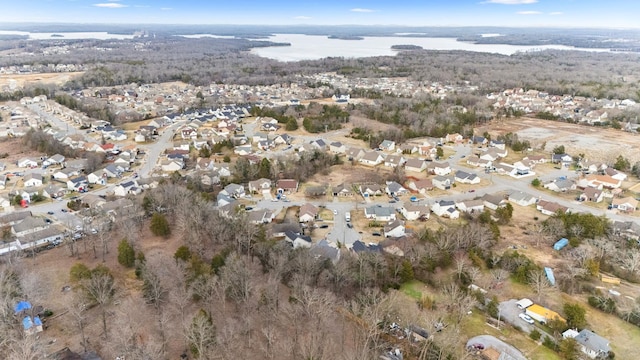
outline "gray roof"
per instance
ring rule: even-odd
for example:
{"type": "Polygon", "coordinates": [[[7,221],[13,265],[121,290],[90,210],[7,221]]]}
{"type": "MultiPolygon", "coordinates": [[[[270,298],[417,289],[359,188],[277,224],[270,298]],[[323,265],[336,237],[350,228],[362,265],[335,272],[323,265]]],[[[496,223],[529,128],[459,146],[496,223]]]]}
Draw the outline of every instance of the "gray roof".
{"type": "Polygon", "coordinates": [[[367,215],[368,214],[374,214],[378,217],[386,217],[391,216],[392,213],[393,215],[393,209],[389,207],[373,206],[371,206],[366,208],[367,215]]]}
{"type": "Polygon", "coordinates": [[[23,232],[33,228],[45,227],[46,226],[46,222],[42,218],[32,217],[25,218],[25,219],[13,226],[14,231],[17,233],[23,232]]]}
{"type": "Polygon", "coordinates": [[[31,216],[32,215],[31,211],[22,211],[18,212],[12,212],[5,215],[0,216],[0,225],[9,225],[25,219],[31,216]]]}
{"type": "Polygon", "coordinates": [[[611,350],[609,346],[609,340],[606,339],[596,334],[592,331],[587,329],[583,329],[575,338],[576,341],[587,348],[596,351],[606,353],[611,350]]]}
{"type": "Polygon", "coordinates": [[[531,198],[532,198],[532,196],[526,193],[522,192],[515,192],[511,194],[510,193],[509,198],[515,201],[518,201],[527,200],[531,198]]]}

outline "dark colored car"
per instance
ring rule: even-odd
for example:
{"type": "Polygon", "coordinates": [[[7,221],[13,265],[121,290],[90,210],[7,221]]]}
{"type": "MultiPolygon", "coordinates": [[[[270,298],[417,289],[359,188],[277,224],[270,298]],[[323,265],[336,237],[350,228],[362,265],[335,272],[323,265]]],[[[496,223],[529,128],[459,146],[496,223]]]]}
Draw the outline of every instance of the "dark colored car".
{"type": "Polygon", "coordinates": [[[48,211],[47,214],[52,215],[55,213],[52,211],[48,211]]]}
{"type": "Polygon", "coordinates": [[[373,232],[372,235],[375,236],[380,236],[382,235],[378,232],[373,232]]]}

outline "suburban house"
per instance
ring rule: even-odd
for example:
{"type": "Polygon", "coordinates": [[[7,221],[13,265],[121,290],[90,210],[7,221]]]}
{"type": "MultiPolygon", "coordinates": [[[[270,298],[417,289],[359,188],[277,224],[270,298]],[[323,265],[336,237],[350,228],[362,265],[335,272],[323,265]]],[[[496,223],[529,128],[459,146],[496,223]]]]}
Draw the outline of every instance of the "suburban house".
{"type": "Polygon", "coordinates": [[[17,161],[17,166],[21,168],[34,168],[38,167],[38,160],[34,158],[22,158],[17,161]]]}
{"type": "Polygon", "coordinates": [[[248,220],[250,223],[258,225],[263,224],[267,224],[272,222],[275,216],[275,215],[271,210],[263,209],[259,209],[248,212],[248,220]]]}
{"type": "Polygon", "coordinates": [[[237,199],[245,196],[245,190],[243,186],[238,184],[232,183],[224,187],[224,189],[220,192],[222,192],[235,199],[237,199]]]}
{"type": "Polygon", "coordinates": [[[386,186],[385,191],[389,196],[399,196],[407,194],[409,192],[403,186],[398,183],[394,181],[389,181],[391,182],[386,182],[386,186]]]}
{"type": "Polygon", "coordinates": [[[384,160],[384,166],[394,168],[400,166],[402,166],[406,161],[406,159],[401,155],[397,155],[393,154],[391,155],[387,155],[384,160]]]}
{"type": "Polygon", "coordinates": [[[617,209],[624,212],[634,212],[638,207],[638,200],[632,197],[627,197],[623,198],[614,198],[612,201],[612,208],[617,209]]]}
{"type": "Polygon", "coordinates": [[[509,201],[521,206],[528,206],[536,203],[538,199],[533,196],[523,192],[515,192],[511,194],[510,194],[508,199],[509,201]]]}
{"type": "Polygon", "coordinates": [[[405,154],[411,154],[418,153],[420,149],[418,145],[414,144],[402,144],[397,148],[396,152],[402,153],[405,154]]]}
{"type": "Polygon", "coordinates": [[[410,158],[412,159],[408,159],[405,163],[405,170],[408,171],[416,172],[420,172],[424,171],[427,167],[427,162],[424,160],[419,159],[415,158],[410,158]]]}
{"type": "Polygon", "coordinates": [[[433,186],[442,190],[449,190],[451,186],[453,183],[453,181],[451,177],[442,176],[438,175],[439,176],[435,176],[432,180],[433,186]]]}
{"type": "Polygon", "coordinates": [[[396,143],[394,141],[388,140],[384,140],[379,146],[379,148],[383,151],[394,151],[396,147],[396,143]]]}
{"type": "Polygon", "coordinates": [[[396,215],[394,209],[390,207],[384,207],[377,205],[379,206],[371,206],[365,208],[364,213],[366,218],[378,221],[391,221],[396,219],[396,215]]]}
{"type": "Polygon", "coordinates": [[[362,195],[363,197],[378,196],[383,194],[383,190],[381,185],[376,184],[363,184],[359,186],[359,191],[362,195]]]}
{"type": "Polygon", "coordinates": [[[434,203],[431,208],[432,212],[438,216],[453,219],[459,218],[460,214],[456,208],[455,203],[456,202],[452,201],[441,200],[434,203]]]}
{"type": "Polygon", "coordinates": [[[331,142],[329,145],[329,151],[335,154],[343,154],[345,153],[347,149],[345,145],[340,142],[331,142]]]}
{"type": "Polygon", "coordinates": [[[184,166],[184,162],[181,161],[177,159],[172,160],[168,159],[166,160],[161,161],[161,170],[164,172],[168,173],[172,173],[176,171],[182,170],[184,166]]]}
{"type": "Polygon", "coordinates": [[[273,140],[274,143],[279,145],[283,144],[290,145],[293,140],[293,139],[290,135],[286,134],[278,134],[280,135],[276,135],[273,140]]]}
{"type": "Polygon", "coordinates": [[[316,258],[328,259],[334,263],[334,264],[338,262],[340,258],[340,250],[336,246],[332,246],[327,240],[323,239],[310,249],[310,253],[316,258]]]}
{"type": "Polygon", "coordinates": [[[354,195],[353,191],[351,186],[344,183],[342,183],[332,188],[332,192],[333,196],[344,197],[349,197],[354,195]]]}
{"type": "Polygon", "coordinates": [[[474,166],[480,167],[487,168],[492,166],[492,161],[490,160],[481,159],[480,157],[476,156],[470,156],[467,160],[467,164],[474,166]]]}
{"type": "Polygon", "coordinates": [[[105,185],[107,182],[107,175],[104,169],[101,169],[87,175],[87,180],[89,184],[96,184],[105,185]]]}
{"type": "Polygon", "coordinates": [[[444,139],[444,142],[448,142],[459,143],[463,141],[464,137],[461,135],[457,133],[452,133],[454,134],[447,134],[444,139]]]}
{"type": "Polygon", "coordinates": [[[429,218],[429,210],[428,206],[424,205],[420,205],[413,203],[409,202],[405,202],[405,204],[400,208],[400,212],[406,220],[411,221],[421,219],[425,220],[429,218]]]}
{"type": "Polygon", "coordinates": [[[405,235],[405,226],[403,221],[399,220],[389,221],[383,228],[384,237],[393,237],[395,238],[400,237],[405,235]]]}
{"type": "Polygon", "coordinates": [[[43,185],[42,173],[37,173],[33,172],[35,173],[29,173],[25,175],[23,179],[23,183],[24,187],[39,187],[43,185]]]}
{"type": "Polygon", "coordinates": [[[462,212],[471,213],[476,213],[484,211],[484,207],[485,207],[484,201],[480,199],[475,199],[473,200],[467,200],[458,202],[455,204],[458,210],[462,212]]]}
{"type": "Polygon", "coordinates": [[[430,162],[427,166],[428,171],[433,174],[443,176],[447,175],[451,173],[451,169],[449,163],[447,162],[439,163],[441,162],[430,162]]]}
{"type": "Polygon", "coordinates": [[[365,165],[372,166],[376,166],[380,164],[384,161],[384,157],[382,153],[375,151],[369,151],[364,154],[359,160],[359,162],[365,165]]]}
{"type": "Polygon", "coordinates": [[[67,188],[71,191],[76,191],[81,192],[87,190],[88,184],[86,177],[82,176],[77,176],[79,177],[72,178],[67,181],[67,188]]]}
{"type": "Polygon", "coordinates": [[[504,141],[498,140],[492,140],[489,142],[489,146],[497,148],[501,150],[505,150],[506,145],[504,141]]]}
{"type": "Polygon", "coordinates": [[[45,229],[48,225],[43,218],[30,216],[17,223],[12,226],[11,231],[15,236],[21,237],[28,234],[45,229]]]}
{"type": "Polygon", "coordinates": [[[608,167],[604,170],[604,174],[607,175],[616,180],[625,181],[627,178],[627,174],[626,174],[615,169],[610,167],[608,167]]]}
{"type": "Polygon", "coordinates": [[[609,340],[605,338],[600,336],[592,331],[587,329],[582,329],[574,338],[578,344],[582,352],[591,358],[606,358],[611,350],[609,340]]]}
{"type": "Polygon", "coordinates": [[[560,164],[564,167],[569,167],[573,161],[573,159],[570,155],[566,154],[553,154],[551,158],[551,162],[555,164],[560,164]]]}
{"type": "Polygon", "coordinates": [[[412,190],[417,191],[421,194],[426,194],[426,192],[433,190],[434,186],[432,180],[430,179],[422,179],[414,181],[409,182],[409,183],[408,187],[412,190]]]}
{"type": "Polygon", "coordinates": [[[299,222],[303,223],[310,222],[315,220],[317,216],[319,211],[317,207],[309,203],[305,203],[307,204],[302,205],[299,210],[299,222]]]}
{"type": "Polygon", "coordinates": [[[582,178],[578,181],[578,186],[582,188],[590,187],[601,188],[605,188],[616,189],[620,187],[622,183],[622,180],[617,180],[608,175],[602,175],[592,174],[582,178]]]}
{"type": "Polygon", "coordinates": [[[65,189],[60,186],[53,184],[49,184],[43,188],[42,191],[42,196],[54,199],[59,197],[63,197],[66,193],[66,189],[65,189]]]}
{"type": "Polygon", "coordinates": [[[59,180],[63,180],[65,181],[74,176],[75,176],[79,175],[79,171],[75,169],[69,168],[64,168],[57,171],[52,175],[54,179],[59,180]]]}
{"type": "Polygon", "coordinates": [[[253,181],[249,181],[248,186],[249,193],[261,193],[266,190],[268,191],[271,189],[272,183],[270,179],[262,178],[253,181]]]}
{"type": "Polygon", "coordinates": [[[381,246],[377,245],[378,244],[372,243],[366,244],[359,240],[358,240],[353,243],[351,250],[352,251],[356,254],[364,253],[369,252],[382,252],[382,250],[381,246]]]}
{"type": "Polygon", "coordinates": [[[598,203],[603,201],[605,193],[602,189],[595,188],[591,187],[586,187],[583,191],[579,196],[580,201],[585,201],[594,202],[598,203]]]}
{"type": "Polygon", "coordinates": [[[501,196],[489,194],[486,194],[481,198],[484,203],[484,206],[492,210],[496,210],[500,207],[505,207],[506,203],[505,199],[501,196]]]}
{"type": "Polygon", "coordinates": [[[564,213],[568,211],[568,208],[554,202],[547,201],[542,199],[541,199],[537,202],[536,207],[536,209],[542,213],[551,216],[558,212],[564,213]]]}
{"type": "Polygon", "coordinates": [[[545,156],[541,155],[530,155],[526,157],[522,160],[527,160],[534,164],[542,164],[547,162],[547,158],[545,156]]]}
{"type": "Polygon", "coordinates": [[[600,171],[603,171],[609,167],[605,164],[600,162],[582,159],[577,164],[583,172],[594,173],[596,173],[600,171]]]}
{"type": "Polygon", "coordinates": [[[115,186],[113,191],[115,196],[123,197],[129,194],[133,194],[136,195],[142,192],[142,189],[140,188],[135,180],[130,181],[124,182],[115,186]]]}
{"type": "Polygon", "coordinates": [[[472,136],[469,142],[475,145],[486,145],[489,143],[488,139],[482,136],[472,136]]]}
{"type": "Polygon", "coordinates": [[[62,155],[60,154],[56,154],[52,156],[43,161],[43,166],[60,165],[62,165],[65,159],[66,158],[62,155]]]}
{"type": "Polygon", "coordinates": [[[276,190],[278,194],[289,194],[294,193],[298,191],[298,187],[299,185],[297,180],[293,179],[281,179],[276,182],[276,190]]]}
{"type": "Polygon", "coordinates": [[[351,147],[353,148],[348,148],[346,151],[346,155],[349,160],[354,160],[358,161],[364,156],[366,152],[363,149],[359,148],[355,148],[351,147]]]}
{"type": "Polygon", "coordinates": [[[292,231],[285,231],[285,240],[291,244],[292,244],[293,248],[296,249],[301,247],[310,248],[312,244],[312,240],[311,237],[299,234],[300,233],[295,233],[292,231]]]}
{"type": "Polygon", "coordinates": [[[543,187],[552,191],[557,192],[565,192],[571,190],[575,190],[577,186],[575,182],[573,180],[567,179],[556,179],[544,184],[543,183],[543,187]]]}
{"type": "Polygon", "coordinates": [[[326,151],[328,148],[328,146],[326,142],[322,139],[314,139],[316,140],[312,140],[308,143],[312,146],[312,150],[326,151]]]}
{"type": "Polygon", "coordinates": [[[477,174],[469,173],[461,170],[457,170],[455,174],[454,178],[456,182],[470,184],[479,184],[481,179],[476,175],[477,174]]]}

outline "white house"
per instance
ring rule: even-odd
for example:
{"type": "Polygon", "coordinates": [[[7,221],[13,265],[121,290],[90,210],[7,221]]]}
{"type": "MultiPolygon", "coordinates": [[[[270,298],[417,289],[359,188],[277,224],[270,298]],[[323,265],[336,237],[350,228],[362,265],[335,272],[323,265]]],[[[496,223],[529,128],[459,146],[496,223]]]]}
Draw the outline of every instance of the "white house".
{"type": "Polygon", "coordinates": [[[385,238],[386,237],[401,237],[405,235],[405,226],[403,221],[399,220],[395,220],[389,222],[385,225],[383,230],[385,238]]]}
{"type": "Polygon", "coordinates": [[[253,181],[248,182],[248,189],[250,193],[261,193],[266,190],[268,190],[267,191],[271,189],[272,184],[271,180],[265,178],[261,178],[253,181]]]}
{"type": "Polygon", "coordinates": [[[316,217],[318,214],[318,208],[312,204],[308,203],[302,205],[299,210],[299,222],[303,223],[310,222],[316,219],[316,217]]]}
{"type": "Polygon", "coordinates": [[[24,176],[24,177],[23,181],[24,187],[38,187],[42,186],[43,182],[41,173],[29,173],[24,176]]]}
{"type": "Polygon", "coordinates": [[[364,213],[366,218],[379,221],[391,221],[396,219],[396,215],[394,209],[390,207],[375,206],[365,207],[364,213]]]}
{"type": "Polygon", "coordinates": [[[36,159],[30,158],[23,158],[17,161],[17,166],[21,168],[33,168],[38,167],[38,162],[36,159]]]}
{"type": "Polygon", "coordinates": [[[375,151],[371,151],[366,153],[359,159],[359,162],[365,165],[372,166],[376,166],[380,164],[384,161],[384,156],[380,153],[375,151]]]}
{"type": "Polygon", "coordinates": [[[343,154],[345,153],[347,149],[345,145],[343,143],[339,142],[331,142],[329,145],[329,151],[335,154],[343,154]]]}
{"type": "Polygon", "coordinates": [[[430,171],[431,172],[436,175],[445,176],[451,173],[451,169],[449,163],[447,162],[432,162],[427,165],[427,167],[430,171]]]}
{"type": "Polygon", "coordinates": [[[379,146],[380,149],[384,151],[391,151],[395,150],[396,146],[396,144],[394,141],[388,140],[384,140],[379,146]]]}
{"type": "Polygon", "coordinates": [[[477,199],[473,200],[469,200],[457,202],[456,205],[457,209],[461,211],[461,212],[472,213],[476,213],[484,211],[484,201],[480,199],[477,199]]]}
{"type": "Polygon", "coordinates": [[[408,171],[416,172],[420,172],[424,171],[427,167],[427,162],[424,160],[419,159],[415,158],[410,158],[412,159],[408,159],[405,163],[405,170],[408,171]]]}
{"type": "Polygon", "coordinates": [[[453,201],[440,200],[435,202],[431,207],[431,211],[438,216],[453,219],[457,219],[460,215],[459,211],[455,208],[455,202],[453,201]]]}
{"type": "Polygon", "coordinates": [[[429,219],[429,208],[425,205],[421,205],[409,202],[405,202],[403,206],[400,209],[401,214],[404,216],[407,221],[412,221],[420,219],[420,218],[425,219],[429,219]]]}
{"type": "Polygon", "coordinates": [[[464,172],[466,171],[458,170],[460,171],[456,171],[454,178],[456,182],[464,183],[469,184],[476,184],[480,183],[480,179],[476,174],[470,173],[464,172]]]}
{"type": "Polygon", "coordinates": [[[401,155],[397,155],[393,154],[385,157],[384,164],[384,166],[394,168],[400,166],[402,166],[406,161],[406,159],[401,155]]]}
{"type": "Polygon", "coordinates": [[[537,199],[531,195],[528,194],[523,192],[515,192],[511,194],[510,194],[508,199],[509,201],[521,206],[527,206],[535,204],[537,201],[537,199]]]}
{"type": "Polygon", "coordinates": [[[448,190],[450,189],[452,184],[453,184],[453,180],[449,177],[443,176],[438,175],[431,179],[433,186],[438,188],[442,190],[448,190]]]}

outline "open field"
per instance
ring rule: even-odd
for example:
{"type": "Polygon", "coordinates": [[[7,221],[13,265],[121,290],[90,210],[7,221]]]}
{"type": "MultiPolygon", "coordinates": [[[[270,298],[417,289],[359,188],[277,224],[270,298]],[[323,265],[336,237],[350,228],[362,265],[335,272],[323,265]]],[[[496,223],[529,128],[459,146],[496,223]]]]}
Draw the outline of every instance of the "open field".
{"type": "Polygon", "coordinates": [[[479,134],[487,131],[493,136],[500,135],[510,132],[518,134],[520,140],[529,140],[534,149],[544,146],[544,151],[551,152],[555,146],[564,145],[566,150],[570,154],[584,153],[588,159],[607,162],[613,162],[620,153],[632,163],[640,160],[640,134],[632,133],[614,129],[572,124],[562,122],[524,117],[520,118],[511,118],[493,122],[476,130],[479,134]]]}
{"type": "Polygon", "coordinates": [[[66,72],[64,73],[50,73],[28,74],[20,74],[0,75],[0,88],[11,87],[23,88],[28,84],[46,83],[58,85],[62,85],[74,78],[83,74],[85,72],[66,72]]]}

